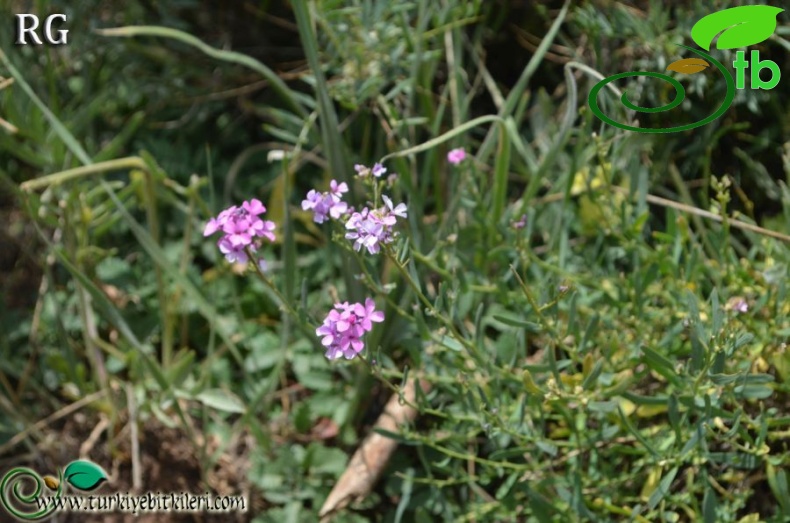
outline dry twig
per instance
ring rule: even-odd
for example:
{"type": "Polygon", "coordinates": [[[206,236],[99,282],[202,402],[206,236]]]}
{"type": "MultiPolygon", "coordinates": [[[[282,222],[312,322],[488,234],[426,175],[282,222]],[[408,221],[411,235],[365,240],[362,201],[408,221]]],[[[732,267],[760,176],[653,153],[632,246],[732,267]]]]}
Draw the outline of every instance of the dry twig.
{"type": "MultiPolygon", "coordinates": [[[[345,471],[330,493],[319,512],[321,523],[326,523],[331,519],[332,515],[352,502],[364,498],[370,491],[384,469],[397,446],[397,442],[373,431],[363,442],[351,459],[345,471]]],[[[414,420],[418,412],[410,406],[415,403],[417,380],[409,380],[402,394],[405,401],[401,402],[398,394],[394,394],[388,402],[383,412],[379,417],[374,427],[395,433],[399,425],[414,420]]],[[[420,380],[419,384],[423,391],[427,392],[431,385],[426,381],[420,380]]]]}

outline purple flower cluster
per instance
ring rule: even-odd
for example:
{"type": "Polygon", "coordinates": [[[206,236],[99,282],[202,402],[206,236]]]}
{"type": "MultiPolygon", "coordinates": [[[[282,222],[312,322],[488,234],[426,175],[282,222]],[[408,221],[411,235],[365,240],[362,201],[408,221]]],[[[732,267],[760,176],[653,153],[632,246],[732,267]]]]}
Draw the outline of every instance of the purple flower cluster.
{"type": "MultiPolygon", "coordinates": [[[[390,198],[385,195],[381,196],[385,205],[381,208],[369,210],[366,206],[360,212],[356,212],[341,200],[343,193],[349,192],[347,184],[332,180],[328,192],[321,193],[312,189],[302,203],[303,210],[312,210],[314,214],[314,221],[321,224],[329,218],[338,219],[344,216],[349,216],[344,225],[348,231],[345,237],[354,240],[354,248],[359,252],[363,246],[372,254],[380,252],[380,245],[391,243],[396,235],[393,229],[398,217],[407,218],[407,206],[403,203],[394,206],[390,198]]],[[[387,173],[387,169],[377,162],[372,168],[358,164],[354,166],[359,177],[364,178],[371,175],[378,178],[387,173]]]]}
{"type": "Polygon", "coordinates": [[[341,201],[343,193],[348,192],[348,185],[344,182],[338,184],[336,180],[332,180],[330,184],[330,191],[322,193],[312,190],[307,194],[307,198],[302,203],[302,210],[313,210],[314,214],[314,222],[318,223],[322,223],[330,216],[335,219],[338,219],[349,210],[347,204],[341,201]]]}
{"type": "Polygon", "coordinates": [[[378,178],[387,172],[387,169],[383,167],[383,165],[379,163],[375,163],[372,168],[359,164],[355,164],[354,168],[358,175],[363,178],[371,174],[375,177],[378,178]]]}
{"type": "Polygon", "coordinates": [[[205,227],[203,232],[204,236],[209,236],[219,231],[223,233],[217,244],[220,250],[227,260],[232,263],[248,263],[248,258],[245,248],[249,247],[252,252],[256,252],[257,247],[254,241],[255,237],[263,237],[273,242],[275,238],[273,231],[276,225],[271,221],[265,221],[259,216],[267,211],[265,207],[257,198],[242,203],[241,207],[233,206],[224,210],[215,218],[211,218],[205,227]]]}
{"type": "Polygon", "coordinates": [[[392,242],[396,233],[393,232],[393,227],[397,221],[396,217],[407,217],[407,207],[403,202],[394,207],[392,201],[385,195],[381,195],[386,206],[371,211],[366,207],[360,212],[353,212],[346,224],[346,229],[351,231],[346,234],[346,238],[354,240],[354,248],[358,251],[364,246],[371,255],[380,252],[380,245],[392,242]]]}
{"type": "Polygon", "coordinates": [[[365,333],[372,330],[372,322],[381,322],[385,319],[383,312],[375,310],[375,302],[371,298],[367,298],[364,305],[360,303],[351,304],[347,302],[335,304],[334,309],[330,311],[322,326],[315,331],[317,335],[322,337],[322,343],[327,349],[325,356],[331,360],[343,356],[347,359],[351,359],[364,349],[364,344],[361,338],[365,333]]]}

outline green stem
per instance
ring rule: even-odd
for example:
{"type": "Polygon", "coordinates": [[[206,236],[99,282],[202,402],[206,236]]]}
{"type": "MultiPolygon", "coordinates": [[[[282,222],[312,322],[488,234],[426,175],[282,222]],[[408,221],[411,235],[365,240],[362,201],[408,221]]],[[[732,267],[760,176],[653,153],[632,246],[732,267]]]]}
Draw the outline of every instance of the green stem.
{"type": "Polygon", "coordinates": [[[139,157],[127,157],[119,159],[87,165],[30,180],[20,184],[20,188],[24,191],[31,191],[58,185],[71,180],[115,170],[138,169],[148,173],[148,165],[139,157]]]}
{"type": "Polygon", "coordinates": [[[425,295],[406,269],[404,264],[399,263],[396,256],[392,251],[390,247],[386,245],[385,250],[386,254],[394,263],[414,292],[417,297],[431,313],[435,317],[445,326],[450,334],[460,343],[464,346],[467,350],[478,362],[482,363],[485,361],[479,350],[475,345],[460,334],[451,320],[438,311],[425,295]]]}
{"type": "Polygon", "coordinates": [[[296,323],[305,335],[310,339],[314,340],[314,345],[319,345],[314,331],[307,324],[303,322],[298,312],[289,302],[273,283],[265,274],[260,267],[255,261],[254,253],[247,246],[245,250],[258,276],[277,298],[280,303],[280,307],[286,311],[290,316],[296,320],[296,323]]]}
{"type": "Polygon", "coordinates": [[[524,282],[516,270],[514,266],[510,266],[512,272],[519,283],[527,299],[537,316],[542,326],[550,333],[554,345],[547,351],[549,356],[549,364],[556,383],[560,390],[565,389],[563,385],[557,364],[555,351],[555,347],[559,345],[567,352],[570,353],[569,349],[565,347],[553,325],[543,315],[542,310],[532,292],[524,282]]]}

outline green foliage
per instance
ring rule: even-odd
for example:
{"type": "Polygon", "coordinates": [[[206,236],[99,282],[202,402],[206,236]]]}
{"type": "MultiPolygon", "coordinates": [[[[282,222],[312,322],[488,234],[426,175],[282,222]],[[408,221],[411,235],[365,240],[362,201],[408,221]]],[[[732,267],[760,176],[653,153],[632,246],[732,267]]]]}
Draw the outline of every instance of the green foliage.
{"type": "MultiPolygon", "coordinates": [[[[311,521],[389,396],[419,378],[432,386],[413,401],[420,417],[394,432],[377,429],[400,445],[373,493],[338,516],[338,521],[785,521],[790,515],[787,467],[790,311],[787,282],[790,253],[781,239],[737,226],[747,221],[786,234],[790,231],[790,163],[779,114],[787,113],[786,78],[774,93],[741,92],[725,117],[685,135],[646,136],[602,126],[583,103],[599,74],[666,68],[705,11],[698,6],[641,9],[597,0],[523,9],[486,2],[296,2],[293,9],[265,4],[229,8],[241,28],[277,19],[312,70],[290,73],[264,53],[227,45],[189,2],[147,19],[143,6],[125,6],[111,22],[85,3],[74,3],[73,43],[61,49],[15,48],[0,34],[0,75],[14,80],[0,92],[0,116],[17,130],[0,129],[1,178],[18,211],[3,218],[24,229],[28,260],[42,269],[29,287],[35,304],[20,311],[2,303],[0,350],[0,448],[25,429],[30,449],[40,434],[25,427],[66,404],[95,393],[103,399],[91,405],[118,427],[129,417],[178,428],[197,455],[205,481],[242,434],[253,442],[247,476],[261,507],[253,521],[311,521]],[[359,209],[385,192],[409,207],[397,241],[375,256],[351,249],[342,223],[315,224],[299,204],[309,189],[325,190],[330,179],[349,180],[351,205],[359,209]],[[202,231],[206,220],[222,209],[252,197],[263,200],[277,224],[277,242],[261,249],[269,272],[229,265],[202,231]],[[362,357],[328,363],[315,331],[333,303],[372,296],[387,318],[368,336],[362,357]],[[373,188],[353,177],[353,164],[381,161],[398,179],[373,188]],[[458,166],[447,164],[447,151],[463,146],[470,156],[458,166]],[[531,32],[503,42],[510,22],[531,32]],[[107,30],[90,34],[89,20],[107,30]]],[[[720,101],[724,87],[699,74],[689,79],[688,121],[720,101]]],[[[666,104],[660,86],[640,85],[641,106],[666,104]]],[[[788,45],[781,24],[769,46],[788,45]]],[[[713,50],[723,64],[732,62],[732,52],[713,50]]]]}

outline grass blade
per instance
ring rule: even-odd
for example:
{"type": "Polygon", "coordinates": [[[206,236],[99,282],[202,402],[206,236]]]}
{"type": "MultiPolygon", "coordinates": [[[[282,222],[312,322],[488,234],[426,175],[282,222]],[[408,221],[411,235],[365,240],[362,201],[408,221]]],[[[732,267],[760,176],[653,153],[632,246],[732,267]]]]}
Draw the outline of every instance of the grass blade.
{"type": "Polygon", "coordinates": [[[293,91],[269,68],[258,60],[238,52],[220,50],[213,48],[194,36],[179,30],[160,26],[126,26],[117,28],[99,29],[95,30],[99,35],[114,37],[152,36],[173,39],[197,48],[207,55],[225,62],[242,65],[257,72],[269,81],[271,86],[296,113],[303,117],[307,117],[307,111],[298,101],[293,91]]]}
{"type": "MultiPolygon", "coordinates": [[[[567,14],[570,4],[570,0],[566,0],[559,14],[546,35],[542,39],[540,44],[519,78],[507,97],[503,106],[498,115],[503,118],[513,113],[529,82],[529,81],[551,46],[567,14]]],[[[493,130],[490,130],[483,142],[477,154],[477,160],[481,162],[485,162],[490,154],[494,143],[494,139],[493,130]]]]}

